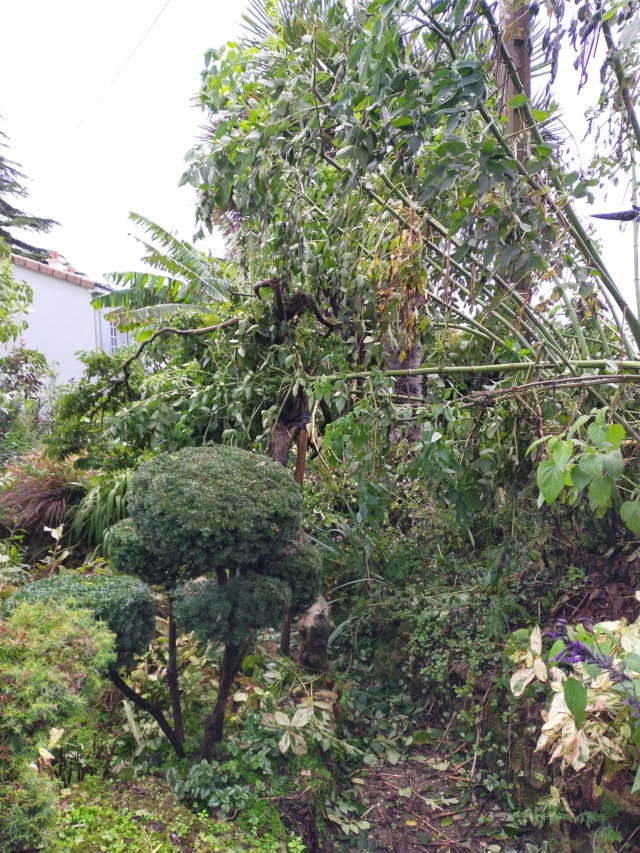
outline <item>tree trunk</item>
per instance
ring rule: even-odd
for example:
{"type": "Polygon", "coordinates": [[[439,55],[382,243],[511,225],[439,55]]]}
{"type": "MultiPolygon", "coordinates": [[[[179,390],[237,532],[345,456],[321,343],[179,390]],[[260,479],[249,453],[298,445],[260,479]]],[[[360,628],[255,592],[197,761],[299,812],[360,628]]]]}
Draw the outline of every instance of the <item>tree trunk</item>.
{"type": "MultiPolygon", "coordinates": [[[[499,8],[500,14],[500,24],[505,45],[514,64],[525,94],[530,99],[531,91],[530,20],[529,4],[520,0],[500,0],[499,8]]],[[[530,142],[525,113],[522,107],[506,107],[507,129],[507,138],[517,160],[523,164],[528,158],[530,151],[530,142]]],[[[513,280],[515,289],[529,298],[533,278],[530,273],[517,273],[512,263],[507,269],[507,276],[513,280]]],[[[503,103],[506,103],[518,93],[511,79],[507,68],[502,60],[500,64],[499,80],[503,88],[503,103]]]]}
{"type": "Polygon", "coordinates": [[[287,467],[290,450],[294,440],[298,428],[288,429],[283,418],[279,418],[275,425],[268,452],[270,458],[279,463],[285,468],[287,467]]]}
{"type": "MultiPolygon", "coordinates": [[[[501,0],[499,6],[501,27],[505,45],[512,59],[526,95],[530,98],[531,94],[530,24],[529,4],[519,0],[501,0]]],[[[507,134],[515,156],[521,163],[528,157],[528,138],[525,134],[526,130],[526,121],[522,108],[507,108],[507,134]]],[[[501,63],[501,82],[504,87],[503,100],[505,104],[518,93],[515,88],[504,63],[501,63]]]]}
{"type": "MultiPolygon", "coordinates": [[[[400,403],[404,397],[413,410],[423,398],[423,384],[424,378],[420,376],[412,376],[408,377],[394,377],[394,394],[400,403]]],[[[408,350],[405,358],[401,360],[401,351],[391,349],[390,345],[386,345],[387,364],[388,370],[420,368],[423,346],[421,340],[416,340],[408,350]]],[[[406,432],[408,440],[414,443],[420,439],[421,427],[412,424],[406,432]]],[[[400,436],[400,431],[394,426],[391,435],[392,440],[395,444],[400,436]]]]}
{"type": "Polygon", "coordinates": [[[168,645],[168,653],[167,682],[171,700],[173,720],[175,736],[180,743],[184,744],[184,729],[178,676],[177,661],[177,630],[175,621],[172,612],[171,603],[169,600],[169,609],[168,626],[169,630],[168,645]]]}
{"type": "Polygon", "coordinates": [[[117,672],[110,672],[109,677],[112,682],[126,698],[139,708],[150,714],[154,719],[176,753],[180,758],[184,757],[184,752],[183,743],[176,736],[160,708],[134,691],[121,677],[117,672]]]}
{"type": "Polygon", "coordinates": [[[247,647],[250,641],[240,650],[237,646],[226,645],[224,649],[223,660],[219,675],[219,682],[218,693],[214,710],[205,720],[204,729],[203,754],[204,759],[210,761],[213,757],[215,746],[222,741],[224,720],[228,698],[235,678],[239,670],[247,647]]]}
{"type": "Polygon", "coordinates": [[[299,640],[299,650],[298,657],[299,663],[308,669],[319,672],[329,672],[328,652],[328,639],[335,627],[331,618],[329,605],[323,596],[320,596],[308,611],[301,616],[298,622],[299,640]]]}

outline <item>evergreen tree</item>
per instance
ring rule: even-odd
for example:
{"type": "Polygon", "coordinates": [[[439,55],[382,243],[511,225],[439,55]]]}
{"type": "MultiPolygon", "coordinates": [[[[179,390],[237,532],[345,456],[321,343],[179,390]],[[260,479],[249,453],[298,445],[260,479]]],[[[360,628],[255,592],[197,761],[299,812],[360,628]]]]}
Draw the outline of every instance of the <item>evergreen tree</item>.
{"type": "Polygon", "coordinates": [[[0,131],[0,237],[8,243],[12,252],[39,261],[44,261],[51,256],[48,250],[34,246],[13,235],[8,229],[20,229],[32,231],[38,233],[48,233],[57,222],[51,219],[46,219],[27,213],[14,205],[11,200],[26,198],[29,194],[23,183],[27,177],[21,172],[18,164],[4,156],[3,150],[8,149],[6,134],[0,131]]]}

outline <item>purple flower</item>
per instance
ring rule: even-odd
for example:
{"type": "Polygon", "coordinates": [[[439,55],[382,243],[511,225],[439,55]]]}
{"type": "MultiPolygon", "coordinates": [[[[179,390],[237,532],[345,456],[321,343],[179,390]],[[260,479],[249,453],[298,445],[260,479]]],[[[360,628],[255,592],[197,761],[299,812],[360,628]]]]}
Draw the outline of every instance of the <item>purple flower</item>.
{"type": "Polygon", "coordinates": [[[638,722],[640,722],[640,698],[636,690],[638,682],[629,676],[625,670],[623,661],[620,669],[616,666],[612,655],[606,655],[598,650],[597,642],[593,632],[584,629],[593,639],[594,647],[589,647],[584,643],[571,637],[569,633],[566,620],[562,619],[557,622],[555,630],[550,636],[554,639],[561,639],[564,643],[564,647],[552,660],[574,666],[579,663],[595,666],[608,673],[611,682],[619,686],[626,694],[622,704],[629,706],[638,722]]]}

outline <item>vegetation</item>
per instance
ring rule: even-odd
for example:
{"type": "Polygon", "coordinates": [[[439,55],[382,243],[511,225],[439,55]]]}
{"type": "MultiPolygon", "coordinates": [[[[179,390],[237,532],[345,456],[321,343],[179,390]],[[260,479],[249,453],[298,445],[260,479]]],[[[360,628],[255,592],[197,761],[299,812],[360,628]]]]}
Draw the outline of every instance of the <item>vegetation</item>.
{"type": "MultiPolygon", "coordinates": [[[[14,631],[23,614],[41,613],[46,655],[63,648],[51,674],[32,656],[19,664],[31,674],[0,720],[29,735],[4,784],[14,816],[11,844],[53,849],[227,850],[486,850],[496,853],[637,850],[640,739],[638,607],[640,536],[639,416],[640,322],[603,260],[595,233],[576,211],[610,183],[632,177],[639,145],[637,6],[507,7],[518,23],[500,21],[489,3],[284,0],[250,7],[242,39],[206,53],[200,96],[209,129],[188,155],[183,182],[197,190],[199,227],[223,229],[227,252],[216,259],[136,213],[147,269],[115,276],[119,288],[100,302],[136,342],[115,356],[87,354],[85,377],[58,397],[42,443],[35,431],[3,469],[0,498],[6,540],[0,555],[1,631],[14,631]],[[599,154],[575,167],[576,148],[562,123],[556,79],[560,55],[573,49],[581,80],[594,74],[598,44],[606,47],[599,95],[587,117],[599,154]],[[307,671],[294,641],[309,634],[329,646],[329,672],[307,671]],[[79,635],[85,638],[87,694],[76,688],[78,663],[66,656],[79,635]],[[30,697],[29,687],[66,694],[53,706],[30,697]],[[46,841],[54,798],[61,804],[57,840],[46,841]],[[59,613],[73,613],[67,646],[59,613]],[[303,613],[304,631],[290,620],[303,613]]],[[[22,292],[8,289],[2,324],[14,337],[22,292]]]]}
{"type": "MultiPolygon", "coordinates": [[[[32,231],[38,233],[48,233],[54,225],[59,224],[52,220],[43,218],[29,214],[14,206],[13,200],[28,197],[28,192],[24,185],[25,176],[20,170],[20,166],[7,158],[4,153],[0,153],[0,241],[4,244],[9,246],[11,251],[38,261],[45,261],[50,255],[50,251],[31,245],[13,234],[7,229],[15,229],[32,231]]],[[[0,149],[7,149],[7,135],[0,130],[0,149]]]]}

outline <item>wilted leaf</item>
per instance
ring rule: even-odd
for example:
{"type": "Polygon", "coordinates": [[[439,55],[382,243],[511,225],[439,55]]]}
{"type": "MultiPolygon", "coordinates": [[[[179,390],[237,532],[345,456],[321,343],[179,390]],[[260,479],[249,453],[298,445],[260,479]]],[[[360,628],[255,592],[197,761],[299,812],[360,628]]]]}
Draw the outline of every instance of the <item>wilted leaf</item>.
{"type": "Polygon", "coordinates": [[[312,719],[314,714],[313,709],[307,705],[306,706],[302,706],[297,709],[290,723],[292,727],[300,728],[305,726],[312,719]]]}
{"type": "Polygon", "coordinates": [[[530,647],[532,652],[536,655],[540,655],[542,651],[542,638],[540,626],[536,625],[533,629],[531,633],[530,642],[530,647]]]}
{"type": "Polygon", "coordinates": [[[286,754],[291,745],[291,739],[290,735],[287,730],[282,736],[279,742],[278,746],[279,750],[282,754],[286,754]]]}

